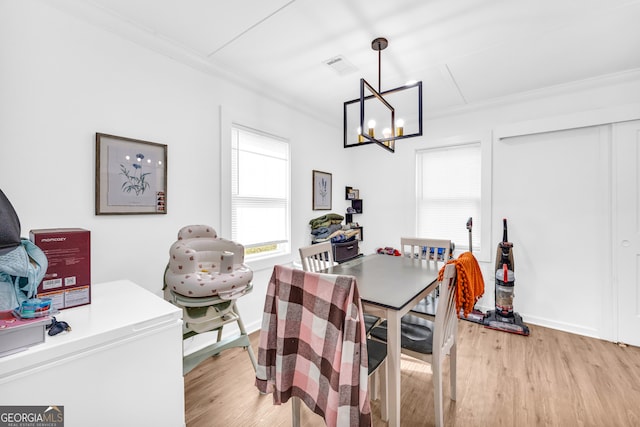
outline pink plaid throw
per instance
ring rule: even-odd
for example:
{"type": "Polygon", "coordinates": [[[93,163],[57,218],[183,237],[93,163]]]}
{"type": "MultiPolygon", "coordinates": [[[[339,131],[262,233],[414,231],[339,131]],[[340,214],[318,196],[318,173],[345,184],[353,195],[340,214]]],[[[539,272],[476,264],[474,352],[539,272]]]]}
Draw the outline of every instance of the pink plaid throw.
{"type": "Polygon", "coordinates": [[[329,427],[340,426],[371,426],[371,415],[367,384],[368,377],[366,336],[360,299],[355,278],[348,276],[340,276],[307,272],[276,265],[267,290],[258,354],[258,366],[256,376],[256,386],[262,393],[273,393],[274,404],[286,403],[292,395],[298,397],[312,410],[322,416],[329,427]]]}

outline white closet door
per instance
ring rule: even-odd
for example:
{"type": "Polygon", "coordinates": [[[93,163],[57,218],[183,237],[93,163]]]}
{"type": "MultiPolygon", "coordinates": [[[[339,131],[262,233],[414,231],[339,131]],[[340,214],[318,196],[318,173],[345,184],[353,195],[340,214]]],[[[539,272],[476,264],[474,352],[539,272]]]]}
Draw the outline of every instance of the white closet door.
{"type": "MultiPolygon", "coordinates": [[[[502,239],[502,217],[508,218],[508,238],[514,245],[515,269],[515,288],[514,309],[523,316],[524,321],[590,336],[601,337],[607,336],[603,305],[604,286],[610,282],[611,267],[609,137],[609,126],[595,126],[498,139],[494,144],[493,177],[492,233],[495,245],[502,239]]],[[[488,289],[493,292],[493,283],[488,289]]],[[[611,316],[610,309],[605,315],[611,316]]]]}
{"type": "Polygon", "coordinates": [[[617,280],[618,299],[617,303],[618,341],[633,345],[640,346],[640,120],[615,124],[613,133],[615,208],[614,237],[614,276],[617,280]]]}

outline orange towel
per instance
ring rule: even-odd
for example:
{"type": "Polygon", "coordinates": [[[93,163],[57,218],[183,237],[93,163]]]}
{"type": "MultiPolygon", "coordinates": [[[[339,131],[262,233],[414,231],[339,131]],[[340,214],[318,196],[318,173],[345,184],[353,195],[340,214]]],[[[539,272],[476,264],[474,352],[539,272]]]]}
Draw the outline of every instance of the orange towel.
{"type": "MultiPolygon", "coordinates": [[[[484,282],[481,270],[477,261],[471,252],[464,252],[456,259],[450,261],[446,264],[453,263],[456,265],[457,277],[456,309],[459,314],[461,309],[465,317],[472,311],[476,302],[484,294],[484,282]]],[[[444,266],[439,272],[438,280],[442,280],[444,272],[444,266]]]]}

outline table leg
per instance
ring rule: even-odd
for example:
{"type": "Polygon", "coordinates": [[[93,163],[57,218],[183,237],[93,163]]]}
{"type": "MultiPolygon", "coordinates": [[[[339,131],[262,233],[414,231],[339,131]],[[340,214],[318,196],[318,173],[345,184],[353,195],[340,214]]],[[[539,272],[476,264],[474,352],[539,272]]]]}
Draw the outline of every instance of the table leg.
{"type": "Polygon", "coordinates": [[[400,323],[400,317],[397,311],[389,311],[387,319],[387,349],[388,385],[387,389],[388,403],[389,427],[400,427],[400,401],[401,379],[401,366],[400,362],[401,354],[400,336],[401,332],[400,323]]]}

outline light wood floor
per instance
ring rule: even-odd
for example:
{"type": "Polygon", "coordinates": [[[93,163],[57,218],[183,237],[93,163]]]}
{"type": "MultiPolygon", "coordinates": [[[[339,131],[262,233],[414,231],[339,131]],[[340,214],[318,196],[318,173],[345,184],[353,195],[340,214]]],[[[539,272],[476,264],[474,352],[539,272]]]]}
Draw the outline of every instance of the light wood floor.
{"type": "MultiPolygon", "coordinates": [[[[448,381],[444,388],[445,422],[446,426],[598,426],[640,426],[640,348],[619,346],[613,343],[530,325],[531,335],[526,337],[486,329],[472,322],[459,321],[457,402],[450,401],[448,381]]],[[[275,427],[292,425],[290,404],[274,406],[270,395],[260,395],[254,385],[254,373],[245,349],[232,349],[201,364],[185,377],[186,427],[239,426],[262,426],[275,427]]],[[[402,357],[402,400],[401,417],[403,426],[434,426],[433,403],[430,365],[402,357]]],[[[324,426],[323,420],[303,406],[302,425],[311,427],[324,426]]],[[[374,426],[387,426],[380,419],[379,402],[372,402],[374,426]]],[[[253,333],[252,342],[257,355],[257,333],[253,333]]],[[[445,363],[445,379],[449,365],[445,363]]]]}

